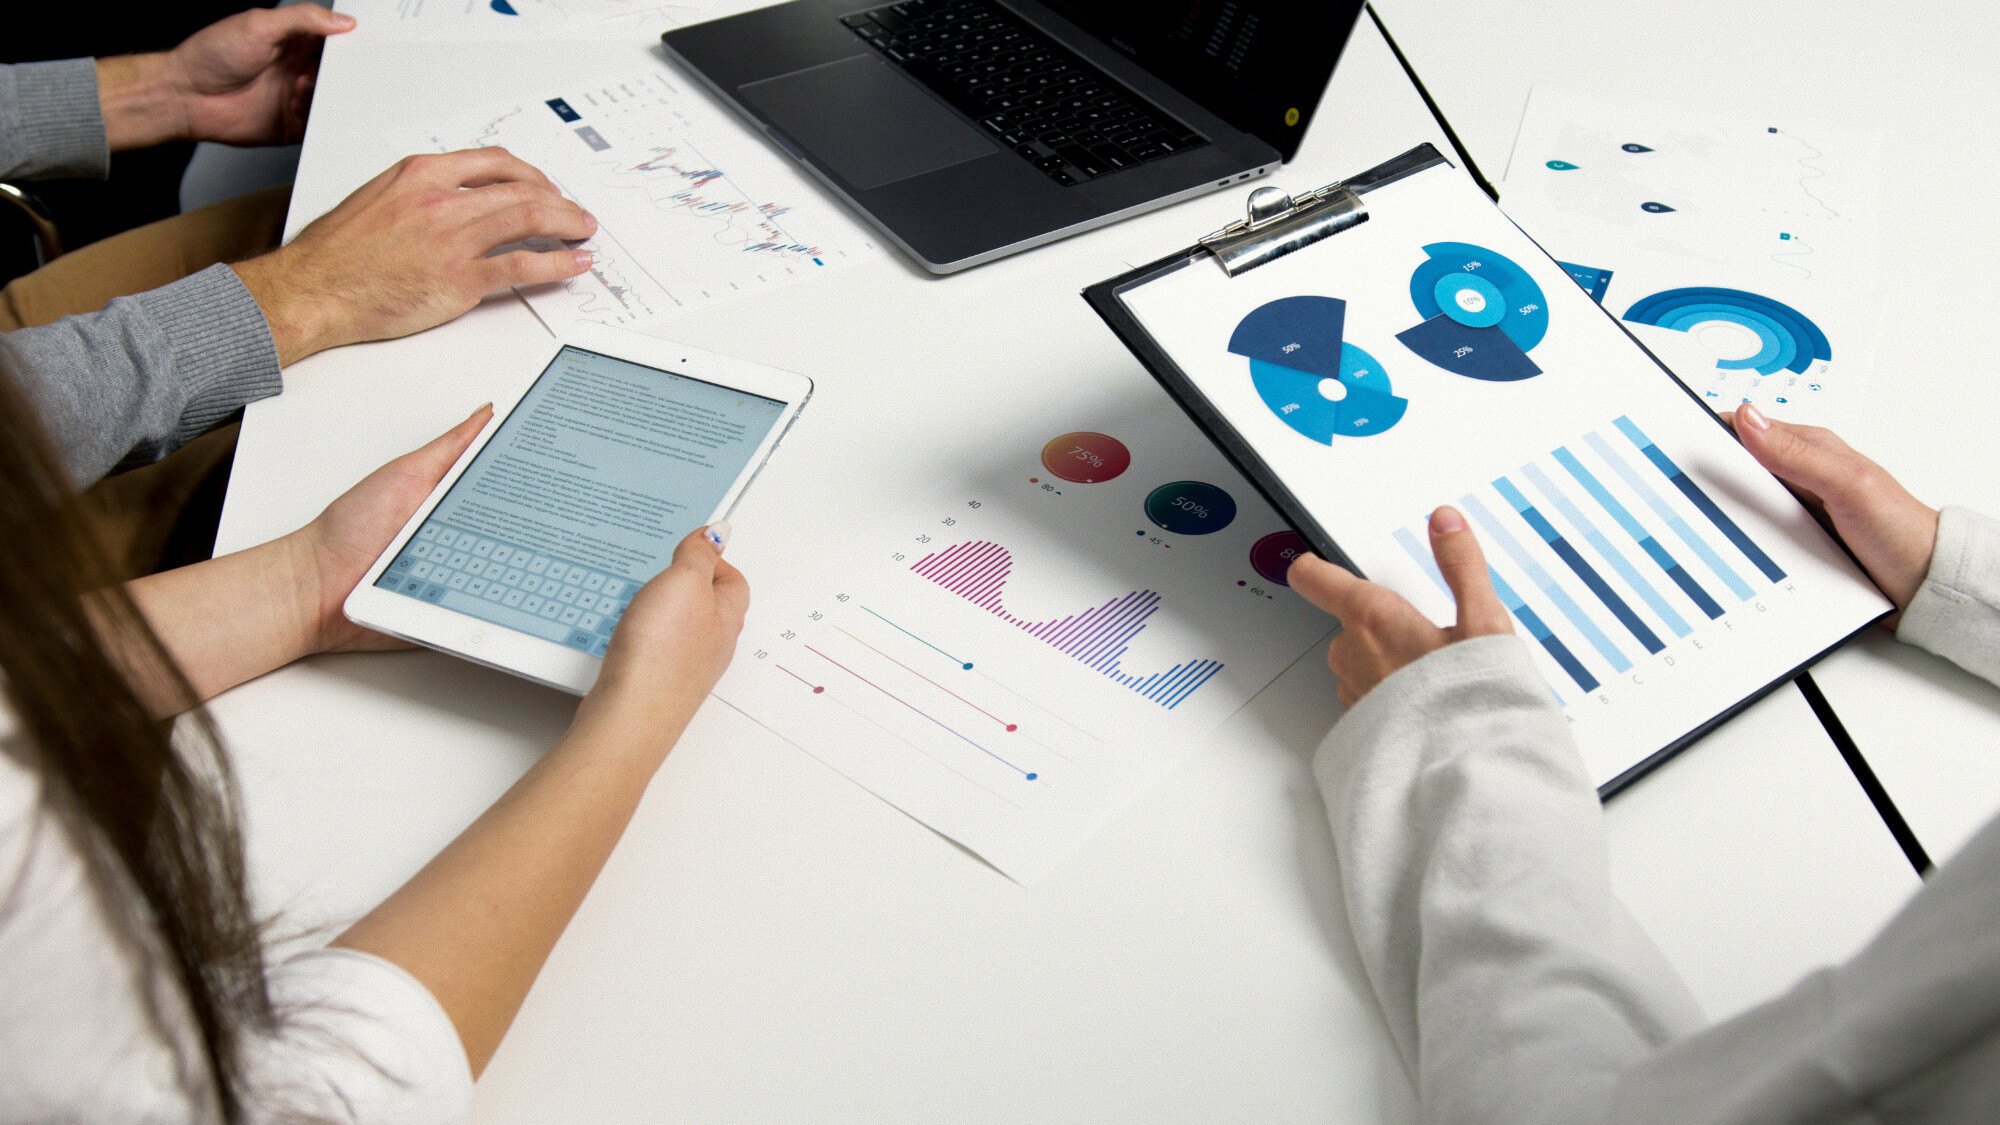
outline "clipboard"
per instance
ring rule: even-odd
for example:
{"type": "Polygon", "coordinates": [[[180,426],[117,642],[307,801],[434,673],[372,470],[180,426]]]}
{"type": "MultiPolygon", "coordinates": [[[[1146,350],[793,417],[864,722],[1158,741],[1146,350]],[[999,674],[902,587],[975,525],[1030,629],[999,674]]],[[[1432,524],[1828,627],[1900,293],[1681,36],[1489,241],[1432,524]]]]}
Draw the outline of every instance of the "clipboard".
{"type": "MultiPolygon", "coordinates": [[[[1320,557],[1395,588],[1436,619],[1451,619],[1417,510],[1392,550],[1380,500],[1353,526],[1328,527],[1336,477],[1352,491],[1393,492],[1414,474],[1410,430],[1488,450],[1508,440],[1474,433],[1460,403],[1453,433],[1415,423],[1419,392],[1361,434],[1310,433],[1302,420],[1326,408],[1304,389],[1285,407],[1265,393],[1255,356],[1239,349],[1226,323],[1293,300],[1371,309],[1361,329],[1380,390],[1421,382],[1437,398],[1484,402],[1495,431],[1518,423],[1507,411],[1547,410],[1550,398],[1541,387],[1509,399],[1496,386],[1531,387],[1544,370],[1527,360],[1526,374],[1475,370],[1419,343],[1415,333],[1438,320],[1441,330],[1498,329],[1499,320],[1540,307],[1539,328],[1511,334],[1517,364],[1539,344],[1559,383],[1604,369],[1596,400],[1551,423],[1533,414],[1534,439],[1484,462],[1432,499],[1465,509],[1493,568],[1496,587],[1573,724],[1600,795],[1608,797],[1844,643],[1891,608],[1842,548],[1735,441],[1725,425],[1606,310],[1428,143],[1349,178],[1294,197],[1269,186],[1252,193],[1245,217],[1168,256],[1085,289],[1083,297],[1207,437],[1320,557]],[[1434,278],[1442,295],[1474,284],[1445,272],[1389,274],[1396,252],[1430,253],[1444,247],[1483,251],[1484,263],[1461,256],[1450,267],[1526,274],[1539,305],[1468,298],[1471,313],[1419,300],[1434,278]],[[1376,487],[1354,449],[1394,447],[1379,436],[1401,426],[1400,453],[1382,460],[1387,486],[1376,487]],[[1406,324],[1413,302],[1425,323],[1387,339],[1384,308],[1399,301],[1406,324]],[[1478,247],[1431,235],[1431,206],[1441,228],[1481,231],[1478,247]],[[1616,390],[1635,400],[1630,414],[1606,406],[1616,390]],[[1576,437],[1550,435],[1549,425],[1573,426],[1576,437]],[[1280,412],[1308,406],[1290,423],[1280,412]]],[[[1291,343],[1321,365],[1298,364],[1312,376],[1332,375],[1323,345],[1291,343]]],[[[1325,334],[1342,350],[1355,319],[1345,310],[1325,334]]],[[[1428,463],[1478,458],[1445,444],[1428,463]]],[[[1265,370],[1290,362],[1266,351],[1265,370]]]]}

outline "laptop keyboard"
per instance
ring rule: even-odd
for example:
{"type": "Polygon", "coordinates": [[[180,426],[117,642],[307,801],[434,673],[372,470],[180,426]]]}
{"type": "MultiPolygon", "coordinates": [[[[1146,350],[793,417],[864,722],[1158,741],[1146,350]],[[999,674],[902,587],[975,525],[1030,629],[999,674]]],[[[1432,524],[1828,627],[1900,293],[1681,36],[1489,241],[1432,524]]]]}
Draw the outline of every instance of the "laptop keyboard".
{"type": "Polygon", "coordinates": [[[383,575],[378,585],[438,605],[471,598],[514,612],[518,617],[483,608],[481,615],[592,655],[603,656],[610,636],[638,586],[623,577],[462,529],[427,521],[383,575]]]}
{"type": "Polygon", "coordinates": [[[1207,144],[1196,132],[1150,105],[1119,82],[991,0],[906,0],[845,17],[842,22],[887,58],[971,118],[1059,184],[1069,186],[1207,144]]]}

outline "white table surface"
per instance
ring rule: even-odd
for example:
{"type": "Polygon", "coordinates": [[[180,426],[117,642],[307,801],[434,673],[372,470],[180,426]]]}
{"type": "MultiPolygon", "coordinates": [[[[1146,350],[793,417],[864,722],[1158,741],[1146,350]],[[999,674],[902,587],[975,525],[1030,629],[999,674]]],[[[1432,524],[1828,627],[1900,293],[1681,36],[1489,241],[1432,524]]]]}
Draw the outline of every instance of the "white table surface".
{"type": "MultiPolygon", "coordinates": [[[[2000,383],[1993,378],[1987,287],[1956,280],[1986,276],[2000,252],[1992,199],[2000,162],[1982,124],[2000,119],[2000,84],[1993,80],[1993,59],[2000,54],[2000,10],[1988,5],[1882,7],[1853,0],[1743,4],[1714,0],[1668,5],[1558,5],[1512,0],[1477,5],[1381,0],[1385,20],[1468,147],[1496,183],[1504,173],[1528,89],[1537,80],[1599,90],[1607,97],[1694,98],[1752,108],[1793,108],[1879,127],[1886,139],[1883,222],[1882,339],[1872,385],[1879,405],[1843,426],[1849,439],[1933,505],[1957,504],[2000,515],[2000,383]]],[[[1876,635],[1831,657],[1813,675],[1932,858],[1941,862],[2000,810],[2000,691],[1940,660],[1876,635]]]]}
{"type": "MultiPolygon", "coordinates": [[[[1018,887],[719,702],[711,701],[662,771],[622,845],[560,945],[477,1092],[479,1119],[497,1121],[1406,1120],[1412,1097],[1355,961],[1308,755],[1334,713],[1331,680],[1316,653],[1305,657],[1070,863],[1030,889],[1018,887]]],[[[814,564],[814,545],[840,525],[892,508],[925,463],[945,463],[976,434],[920,418],[978,411],[995,427],[1048,416],[1069,397],[1159,394],[1075,295],[1082,285],[1173,248],[1239,212],[1235,193],[1191,203],[940,282],[890,257],[687,317],[674,330],[686,342],[812,373],[821,386],[812,411],[740,511],[731,555],[753,575],[814,564]]],[[[573,705],[564,697],[433,653],[309,659],[228,694],[213,706],[243,776],[255,888],[295,929],[321,934],[371,907],[483,809],[561,732],[573,705]]],[[[1776,992],[1806,968],[1850,953],[1916,886],[1915,877],[1796,691],[1785,688],[1611,803],[1614,879],[1712,1013],[1727,1014],[1776,992]]],[[[293,528],[375,464],[434,435],[518,378],[511,362],[546,335],[523,304],[503,295],[450,326],[406,340],[327,352],[288,371],[286,393],[249,411],[219,546],[231,550],[293,528]]],[[[396,121],[658,61],[647,45],[582,44],[418,46],[356,40],[329,45],[294,206],[294,229],[394,158],[379,134],[396,121]]],[[[1437,134],[1378,39],[1364,23],[1301,157],[1274,182],[1299,190],[1373,163],[1437,134]]],[[[1479,159],[1497,176],[1508,139],[1460,124],[1479,159]]],[[[1510,55],[1487,62],[1523,93],[1541,64],[1510,55]]],[[[1442,97],[1441,83],[1392,8],[1391,26],[1442,97]]]]}

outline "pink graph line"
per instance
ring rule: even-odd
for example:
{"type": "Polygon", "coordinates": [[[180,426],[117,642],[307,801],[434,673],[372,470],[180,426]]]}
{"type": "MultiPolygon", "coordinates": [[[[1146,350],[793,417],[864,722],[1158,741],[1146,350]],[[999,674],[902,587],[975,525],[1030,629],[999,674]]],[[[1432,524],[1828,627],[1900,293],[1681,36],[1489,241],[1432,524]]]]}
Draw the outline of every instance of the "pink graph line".
{"type": "Polygon", "coordinates": [[[805,645],[807,650],[894,701],[931,722],[957,738],[1011,769],[1022,774],[1028,780],[1034,780],[1039,775],[1025,770],[990,750],[931,715],[810,645],[805,645]]]}
{"type": "Polygon", "coordinates": [[[1006,731],[1013,732],[1017,730],[1017,725],[1002,719],[934,680],[839,626],[835,625],[835,629],[867,648],[928,683],[1003,726],[1006,731]]]}

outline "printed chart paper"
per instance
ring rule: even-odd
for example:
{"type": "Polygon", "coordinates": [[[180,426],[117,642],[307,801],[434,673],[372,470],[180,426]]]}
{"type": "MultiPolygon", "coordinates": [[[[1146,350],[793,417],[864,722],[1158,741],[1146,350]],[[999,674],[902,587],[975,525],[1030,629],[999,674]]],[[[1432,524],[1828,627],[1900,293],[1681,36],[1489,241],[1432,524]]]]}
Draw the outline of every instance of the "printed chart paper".
{"type": "Polygon", "coordinates": [[[761,586],[734,663],[716,691],[724,700],[1021,883],[1031,881],[1081,847],[1092,832],[1330,631],[1331,621],[1285,587],[1285,568],[1304,545],[1186,419],[1162,397],[1151,411],[1125,417],[1060,419],[1032,434],[994,435],[989,456],[939,488],[790,587],[761,586]]]}
{"type": "Polygon", "coordinates": [[[339,0],[336,9],[357,19],[356,36],[411,41],[505,42],[556,39],[644,39],[712,16],[710,0],[446,0],[339,0]]]}
{"type": "Polygon", "coordinates": [[[662,70],[579,84],[568,91],[484,107],[390,135],[391,142],[408,151],[444,151],[499,144],[534,165],[600,221],[599,233],[581,244],[595,255],[592,270],[567,282],[521,289],[521,293],[553,333],[585,320],[640,331],[656,330],[676,315],[722,300],[821,275],[843,263],[878,252],[863,230],[787,161],[703,96],[662,70]]]}
{"type": "Polygon", "coordinates": [[[1424,521],[1440,503],[1460,507],[1479,536],[1497,589],[1572,725],[1595,784],[1611,782],[1840,641],[1889,607],[1811,516],[1574,284],[1455,169],[1442,165],[1363,196],[1371,219],[1320,244],[1231,278],[1205,259],[1122,294],[1127,307],[1366,575],[1395,589],[1441,624],[1456,612],[1431,559],[1424,521]]]}
{"type": "Polygon", "coordinates": [[[1839,425],[1865,410],[1877,336],[1880,139],[1871,131],[1773,113],[1764,115],[1640,101],[1619,102],[1545,85],[1533,91],[1501,195],[1505,211],[1571,271],[1574,281],[1617,315],[1713,409],[1724,412],[1746,402],[1786,420],[1839,425]]]}

